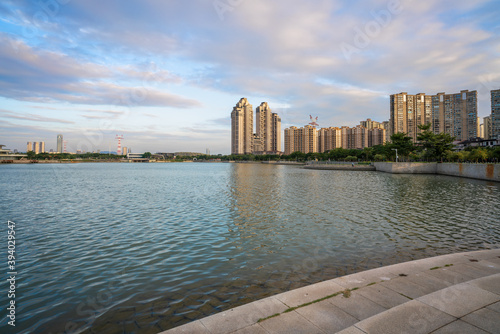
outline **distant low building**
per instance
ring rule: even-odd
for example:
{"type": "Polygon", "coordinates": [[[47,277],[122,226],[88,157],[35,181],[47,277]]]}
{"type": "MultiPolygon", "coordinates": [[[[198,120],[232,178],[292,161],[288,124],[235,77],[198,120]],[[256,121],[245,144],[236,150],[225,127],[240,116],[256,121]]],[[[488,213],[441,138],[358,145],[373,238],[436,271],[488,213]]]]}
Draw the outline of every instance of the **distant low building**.
{"type": "Polygon", "coordinates": [[[28,156],[25,154],[20,154],[12,153],[10,149],[4,149],[5,145],[0,145],[0,160],[5,162],[8,161],[19,160],[23,158],[25,158],[28,156]]]}
{"type": "Polygon", "coordinates": [[[479,137],[475,137],[477,138],[472,138],[467,140],[461,141],[455,143],[455,150],[457,151],[461,151],[468,147],[495,147],[500,146],[500,139],[483,139],[479,137]]]}

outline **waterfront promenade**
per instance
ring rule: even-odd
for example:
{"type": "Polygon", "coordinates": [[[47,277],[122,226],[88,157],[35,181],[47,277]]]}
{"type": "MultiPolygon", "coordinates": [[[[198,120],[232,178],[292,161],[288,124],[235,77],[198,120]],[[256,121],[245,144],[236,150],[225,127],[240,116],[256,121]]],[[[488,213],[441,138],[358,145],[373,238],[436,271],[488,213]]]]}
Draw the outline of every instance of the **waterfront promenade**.
{"type": "Polygon", "coordinates": [[[434,333],[438,334],[453,333],[500,333],[500,249],[451,254],[397,264],[361,272],[325,281],[276,295],[210,316],[161,333],[163,334],[190,333],[333,333],[352,334],[375,333],[434,333]]]}

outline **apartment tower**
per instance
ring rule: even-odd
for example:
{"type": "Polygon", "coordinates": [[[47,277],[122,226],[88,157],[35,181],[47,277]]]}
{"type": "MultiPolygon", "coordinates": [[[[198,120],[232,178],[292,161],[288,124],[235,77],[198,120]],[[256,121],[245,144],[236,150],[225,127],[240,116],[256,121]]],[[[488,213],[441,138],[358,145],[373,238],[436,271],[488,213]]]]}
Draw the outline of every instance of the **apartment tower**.
{"type": "Polygon", "coordinates": [[[303,153],[313,153],[318,152],[318,133],[315,127],[310,125],[306,125],[305,127],[299,128],[293,126],[289,128],[285,129],[285,154],[288,155],[294,152],[299,151],[303,153]]]}
{"type": "Polygon", "coordinates": [[[62,134],[58,134],[57,137],[57,153],[63,153],[63,136],[62,134]]]}
{"type": "Polygon", "coordinates": [[[327,128],[321,128],[318,132],[318,141],[319,139],[318,148],[318,152],[324,152],[332,150],[338,148],[342,147],[342,132],[340,128],[336,127],[331,127],[327,128]]]}
{"type": "Polygon", "coordinates": [[[491,127],[490,134],[492,139],[500,139],[500,89],[496,90],[492,90],[491,93],[491,127]]]}
{"type": "Polygon", "coordinates": [[[231,114],[231,154],[253,154],[253,110],[252,105],[248,102],[246,98],[241,98],[234,108],[231,114]]]}
{"type": "Polygon", "coordinates": [[[390,96],[390,121],[389,126],[391,134],[398,133],[405,133],[416,142],[418,133],[420,132],[417,126],[430,123],[432,131],[437,134],[443,132],[447,133],[459,140],[465,140],[471,138],[477,137],[477,91],[462,90],[460,93],[450,94],[440,93],[430,96],[421,93],[414,95],[410,95],[405,92],[394,94],[390,96]]]}
{"type": "Polygon", "coordinates": [[[273,154],[281,152],[281,120],[277,114],[272,112],[267,102],[262,102],[260,106],[256,108],[256,137],[260,139],[261,149],[254,148],[254,153],[273,154]]]}

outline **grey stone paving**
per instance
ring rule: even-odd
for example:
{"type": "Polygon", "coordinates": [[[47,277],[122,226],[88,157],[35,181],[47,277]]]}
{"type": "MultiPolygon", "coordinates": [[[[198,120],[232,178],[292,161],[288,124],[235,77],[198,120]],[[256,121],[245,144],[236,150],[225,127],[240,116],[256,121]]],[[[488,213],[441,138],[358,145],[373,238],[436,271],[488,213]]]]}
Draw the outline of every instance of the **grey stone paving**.
{"type": "Polygon", "coordinates": [[[345,334],[390,333],[431,333],[435,334],[458,333],[500,333],[500,249],[452,254],[398,264],[366,271],[322,282],[267,298],[219,313],[161,333],[163,334],[194,333],[226,334],[233,333],[241,334],[290,333],[338,333],[345,334]],[[342,295],[347,289],[351,294],[342,295]]]}

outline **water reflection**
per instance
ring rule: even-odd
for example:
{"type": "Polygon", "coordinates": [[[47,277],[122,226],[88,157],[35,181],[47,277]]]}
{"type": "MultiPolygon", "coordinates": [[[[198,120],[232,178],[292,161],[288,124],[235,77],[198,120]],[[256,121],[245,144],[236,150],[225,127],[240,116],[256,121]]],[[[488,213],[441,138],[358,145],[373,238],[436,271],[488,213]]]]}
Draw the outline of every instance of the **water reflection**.
{"type": "Polygon", "coordinates": [[[500,186],[496,183],[434,175],[395,175],[373,172],[329,171],[304,170],[298,167],[251,164],[90,164],[67,167],[57,166],[57,188],[53,183],[54,166],[3,166],[0,180],[15,196],[0,193],[0,211],[3,216],[18,222],[22,241],[19,247],[24,276],[19,300],[24,318],[20,323],[20,332],[62,332],[69,323],[85,332],[110,333],[120,332],[155,333],[245,303],[294,288],[358,271],[408,260],[460,251],[482,249],[500,244],[500,186]]]}

